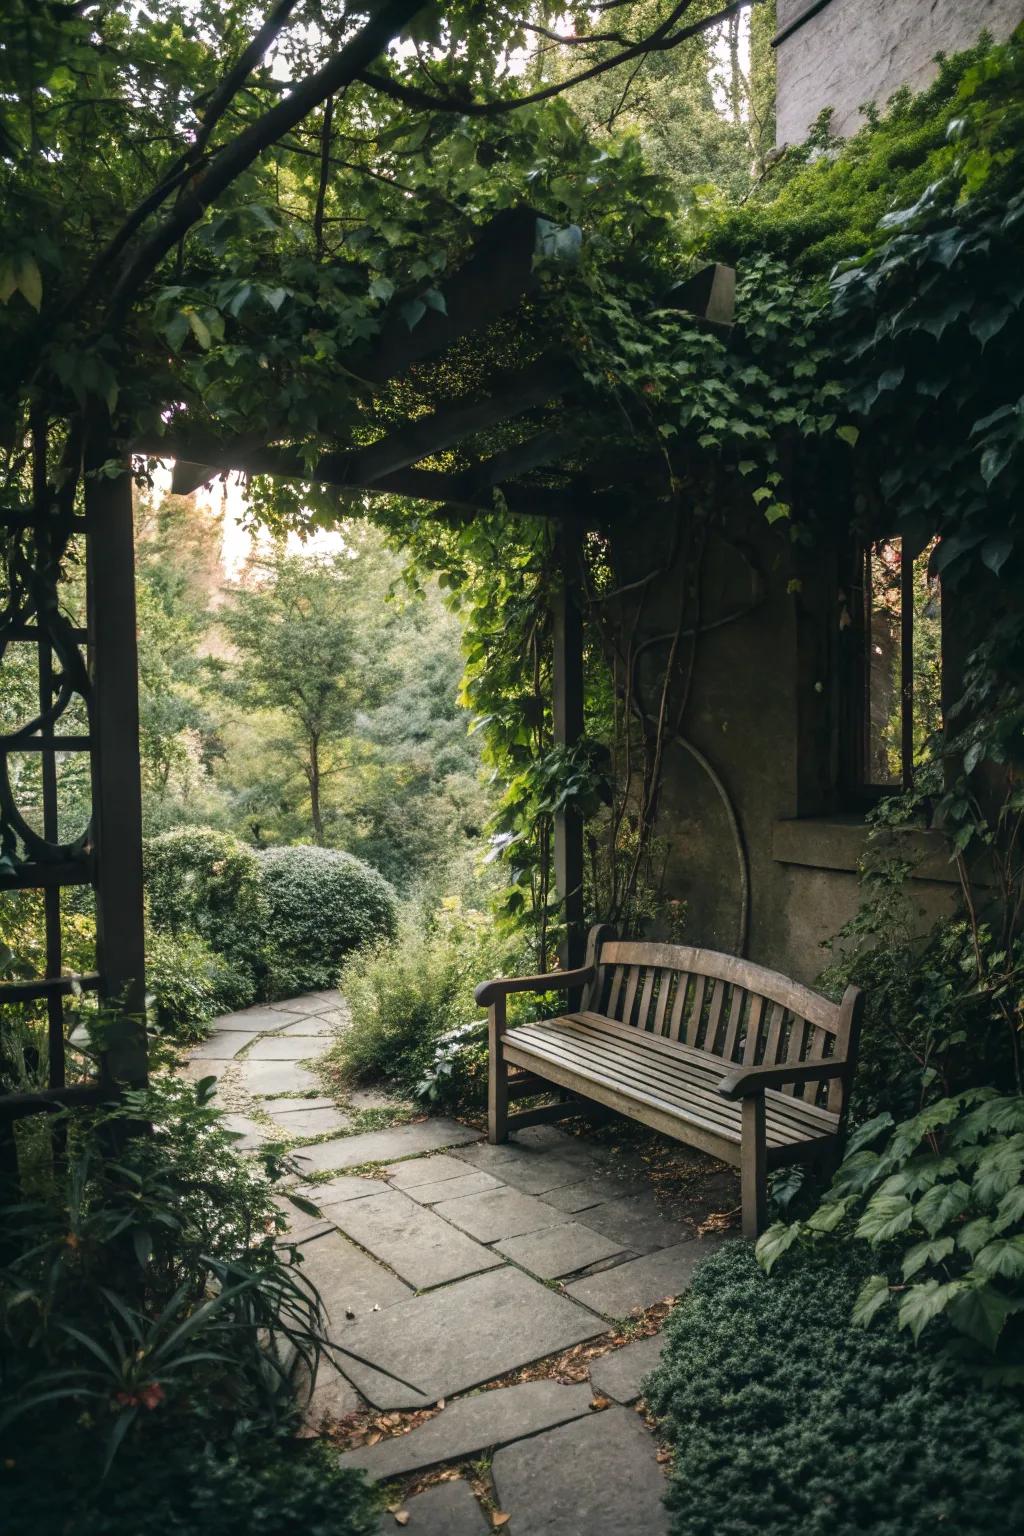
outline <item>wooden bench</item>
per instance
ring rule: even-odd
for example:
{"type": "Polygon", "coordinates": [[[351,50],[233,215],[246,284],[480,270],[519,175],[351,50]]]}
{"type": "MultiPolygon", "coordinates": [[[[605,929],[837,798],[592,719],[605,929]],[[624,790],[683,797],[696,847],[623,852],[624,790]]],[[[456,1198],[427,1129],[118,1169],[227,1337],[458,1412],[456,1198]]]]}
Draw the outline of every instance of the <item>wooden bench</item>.
{"type": "Polygon", "coordinates": [[[767,1171],[799,1160],[834,1161],[838,1153],[858,1042],[864,994],[850,986],[839,1005],[769,969],[721,953],[679,945],[619,941],[607,925],[591,930],[584,967],[547,975],[484,982],[475,990],[477,1003],[490,1008],[489,1141],[500,1143],[517,1127],[580,1113],[580,1099],[607,1107],[740,1168],[744,1235],[757,1236],[765,1226],[767,1171]],[[568,990],[569,1011],[558,1018],[507,1028],[505,1002],[510,992],[568,990]],[[549,1083],[563,1090],[563,1102],[509,1115],[509,1101],[542,1093],[549,1083]]]}

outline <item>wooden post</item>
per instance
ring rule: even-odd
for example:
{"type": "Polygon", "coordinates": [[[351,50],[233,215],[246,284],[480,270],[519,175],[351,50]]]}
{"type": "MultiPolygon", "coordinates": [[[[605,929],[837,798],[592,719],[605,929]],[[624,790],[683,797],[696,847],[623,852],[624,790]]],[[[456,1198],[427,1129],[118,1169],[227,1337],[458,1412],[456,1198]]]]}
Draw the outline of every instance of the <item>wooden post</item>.
{"type": "MultiPolygon", "coordinates": [[[[560,577],[553,603],[553,724],[555,745],[572,746],[582,738],[584,721],[582,617],[578,597],[578,566],[583,532],[577,522],[566,520],[560,526],[556,549],[560,577]]],[[[575,968],[581,964],[584,944],[583,907],[584,828],[581,816],[573,807],[555,814],[554,851],[556,892],[564,919],[566,936],[561,948],[562,968],[575,968]]]]}
{"type": "Polygon", "coordinates": [[[506,1026],[506,998],[503,994],[495,998],[489,1009],[488,1143],[499,1144],[508,1140],[508,1068],[503,1055],[502,1037],[506,1026]]]}
{"type": "MultiPolygon", "coordinates": [[[[145,1008],[142,839],[132,479],[128,471],[112,479],[99,472],[86,478],[87,568],[89,660],[92,685],[92,782],[98,965],[101,996],[116,1005],[123,1018],[111,1033],[105,1067],[114,1078],[138,1087],[147,1079],[145,1008]]],[[[90,459],[94,468],[103,462],[102,450],[90,459]]]]}
{"type": "Polygon", "coordinates": [[[765,1102],[764,1094],[761,1090],[742,1099],[741,1151],[741,1176],[742,1230],[744,1238],[755,1239],[761,1235],[767,1223],[767,1176],[765,1102]]]}

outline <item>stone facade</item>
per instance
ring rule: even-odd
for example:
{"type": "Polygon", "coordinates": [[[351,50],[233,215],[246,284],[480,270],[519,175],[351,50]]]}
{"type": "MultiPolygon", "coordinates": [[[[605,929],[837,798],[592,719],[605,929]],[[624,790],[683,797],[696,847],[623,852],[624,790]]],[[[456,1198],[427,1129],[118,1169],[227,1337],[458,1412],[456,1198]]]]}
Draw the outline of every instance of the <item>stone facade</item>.
{"type": "MultiPolygon", "coordinates": [[[[685,903],[683,941],[749,957],[812,985],[829,958],[822,947],[854,913],[860,899],[858,868],[869,830],[863,813],[850,806],[840,782],[838,733],[844,699],[837,598],[844,555],[819,545],[802,558],[779,533],[738,511],[709,540],[701,581],[703,622],[681,739],[668,743],[657,830],[663,846],[666,897],[685,903]]],[[[613,540],[612,560],[621,583],[644,582],[646,596],[633,646],[663,661],[666,649],[653,638],[671,632],[685,566],[673,557],[670,531],[639,522],[613,540]]],[[[892,833],[899,854],[915,866],[909,892],[921,931],[954,905],[955,875],[938,833],[892,833]]],[[[948,694],[957,697],[957,683],[950,676],[948,694]]]]}
{"type": "Polygon", "coordinates": [[[984,29],[1001,41],[1024,19],[1022,0],[824,0],[777,0],[777,142],[800,143],[823,107],[833,108],[832,130],[846,137],[862,126],[861,105],[871,101],[883,108],[893,93],[905,84],[917,92],[936,76],[935,54],[957,52],[975,43],[984,29]],[[805,13],[809,17],[802,25],[792,26],[805,13]]]}

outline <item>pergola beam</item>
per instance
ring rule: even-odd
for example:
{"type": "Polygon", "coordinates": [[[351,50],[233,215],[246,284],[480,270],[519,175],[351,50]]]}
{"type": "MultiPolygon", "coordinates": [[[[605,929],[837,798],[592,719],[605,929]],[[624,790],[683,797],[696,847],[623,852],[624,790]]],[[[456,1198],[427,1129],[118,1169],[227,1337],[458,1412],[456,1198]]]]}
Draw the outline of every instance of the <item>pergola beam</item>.
{"type": "MultiPolygon", "coordinates": [[[[233,471],[336,486],[340,489],[371,494],[391,494],[476,511],[494,511],[493,489],[501,483],[497,470],[509,467],[510,459],[504,453],[462,472],[452,473],[408,467],[375,478],[367,484],[353,479],[350,453],[325,453],[309,468],[297,450],[286,448],[245,448],[244,444],[198,444],[169,437],[136,444],[136,452],[159,458],[173,458],[184,472],[174,480],[172,490],[181,495],[221,473],[233,471]]],[[[556,517],[567,512],[571,498],[569,494],[543,487],[512,486],[502,487],[509,510],[520,513],[556,517]]],[[[547,461],[554,445],[544,433],[545,442],[537,447],[543,461],[547,461]]]]}
{"type": "MultiPolygon", "coordinates": [[[[573,380],[569,370],[552,359],[544,357],[523,370],[498,376],[494,390],[483,400],[452,402],[365,446],[328,455],[336,482],[368,490],[381,480],[497,424],[508,421],[560,398],[573,380]]],[[[222,471],[225,455],[248,455],[262,446],[250,434],[211,449],[209,461],[196,459],[197,445],[190,446],[175,472],[173,493],[187,495],[222,471]]]]}

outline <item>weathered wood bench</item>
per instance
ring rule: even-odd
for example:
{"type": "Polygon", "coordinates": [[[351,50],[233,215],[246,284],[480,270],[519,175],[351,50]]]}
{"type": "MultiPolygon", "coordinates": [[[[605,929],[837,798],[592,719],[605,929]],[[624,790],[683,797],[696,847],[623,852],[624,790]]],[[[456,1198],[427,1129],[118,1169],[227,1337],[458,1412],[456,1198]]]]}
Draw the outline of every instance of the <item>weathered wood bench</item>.
{"type": "Polygon", "coordinates": [[[579,969],[525,978],[486,981],[476,989],[476,1002],[490,1008],[489,1141],[502,1143],[515,1128],[580,1112],[580,1099],[612,1109],[741,1168],[743,1233],[756,1237],[765,1226],[767,1171],[792,1162],[837,1157],[857,1048],[864,994],[850,986],[839,1005],[771,970],[725,954],[681,945],[618,941],[612,929],[601,925],[590,932],[585,964],[579,969]],[[506,1000],[510,992],[568,990],[570,1011],[559,1017],[507,1029],[506,1000]],[[509,1114],[509,1101],[542,1093],[549,1083],[569,1094],[561,1103],[509,1114]]]}

